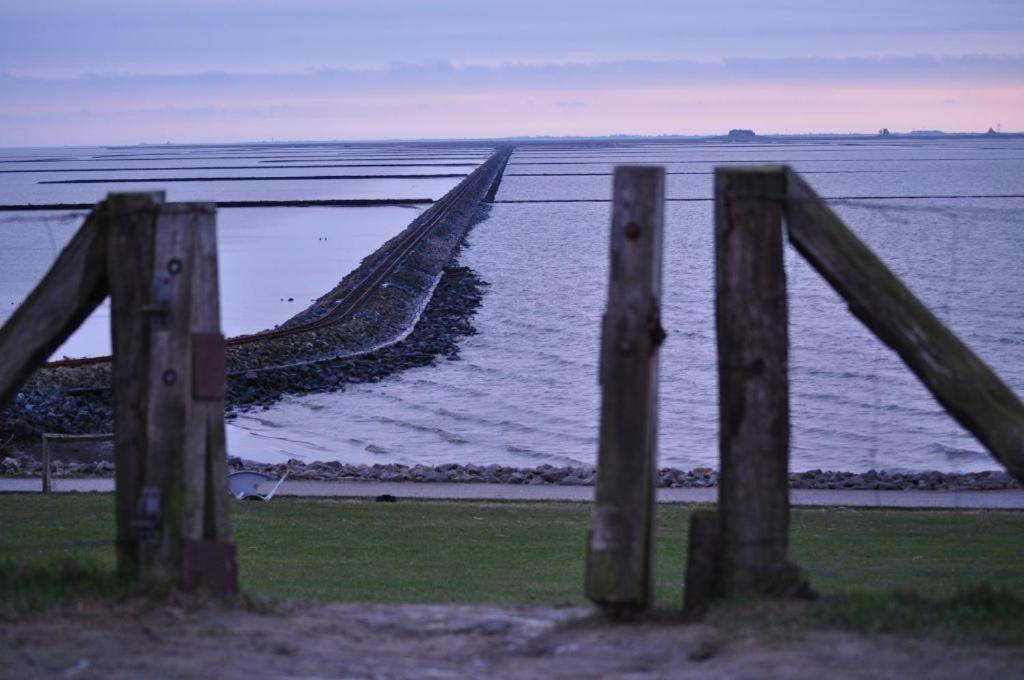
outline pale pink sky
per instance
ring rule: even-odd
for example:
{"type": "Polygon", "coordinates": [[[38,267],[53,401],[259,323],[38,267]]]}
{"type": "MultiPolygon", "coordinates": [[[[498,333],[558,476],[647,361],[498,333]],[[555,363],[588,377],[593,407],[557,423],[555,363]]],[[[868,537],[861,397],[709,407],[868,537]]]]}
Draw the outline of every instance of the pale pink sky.
{"type": "Polygon", "coordinates": [[[321,0],[227,2],[98,0],[85,4],[52,0],[11,0],[0,7],[0,146],[156,142],[518,136],[522,135],[717,134],[739,126],[765,133],[906,131],[925,128],[951,131],[1024,130],[1024,3],[998,0],[910,2],[781,0],[770,7],[742,0],[650,1],[626,12],[620,2],[497,2],[392,0],[332,2],[321,0]]]}

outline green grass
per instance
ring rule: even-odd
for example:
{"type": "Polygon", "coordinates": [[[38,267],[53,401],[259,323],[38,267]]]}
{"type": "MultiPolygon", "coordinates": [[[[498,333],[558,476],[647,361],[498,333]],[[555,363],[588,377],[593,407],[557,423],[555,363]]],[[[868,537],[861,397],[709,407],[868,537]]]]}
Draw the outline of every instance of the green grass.
{"type": "MultiPolygon", "coordinates": [[[[583,556],[590,509],[587,504],[402,501],[391,505],[364,500],[279,498],[269,503],[239,503],[232,505],[244,589],[258,597],[370,602],[490,602],[524,604],[582,604],[583,556]]],[[[1024,596],[1024,513],[1004,511],[931,511],[832,509],[794,509],[791,536],[793,558],[806,570],[814,587],[829,598],[817,612],[830,622],[881,631],[903,611],[912,617],[968,619],[993,612],[983,593],[998,589],[999,600],[1019,603],[1024,596]],[[975,604],[965,607],[958,597],[975,604]]],[[[108,543],[113,533],[113,500],[110,494],[10,495],[0,495],[0,552],[7,573],[32,574],[32,564],[47,574],[68,561],[89,566],[95,574],[108,573],[113,566],[113,547],[108,543]]],[[[689,506],[661,505],[657,517],[656,597],[660,605],[677,607],[681,600],[689,506]]],[[[1005,613],[996,608],[995,615],[1024,619],[1016,609],[1005,613]]],[[[915,629],[919,620],[902,621],[900,629],[915,629]]],[[[8,592],[16,583],[0,581],[8,592]]]]}

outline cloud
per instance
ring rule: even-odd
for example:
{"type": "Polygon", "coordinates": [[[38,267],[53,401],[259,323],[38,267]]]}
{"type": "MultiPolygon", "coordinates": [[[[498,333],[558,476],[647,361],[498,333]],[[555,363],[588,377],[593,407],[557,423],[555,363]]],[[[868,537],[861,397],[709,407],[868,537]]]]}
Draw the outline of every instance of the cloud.
{"type": "Polygon", "coordinates": [[[443,60],[424,63],[394,63],[378,68],[315,68],[284,72],[242,72],[208,71],[185,74],[87,73],[72,78],[39,78],[6,76],[4,86],[13,93],[26,92],[71,93],[186,89],[211,93],[243,89],[308,90],[324,87],[353,87],[365,91],[391,90],[396,88],[484,90],[522,88],[590,88],[604,86],[754,83],[907,82],[1024,82],[1024,57],[982,55],[942,57],[930,56],[862,58],[794,58],[760,59],[741,58],[712,61],[672,60],[627,60],[536,64],[510,63],[493,66],[456,66],[443,60]]]}

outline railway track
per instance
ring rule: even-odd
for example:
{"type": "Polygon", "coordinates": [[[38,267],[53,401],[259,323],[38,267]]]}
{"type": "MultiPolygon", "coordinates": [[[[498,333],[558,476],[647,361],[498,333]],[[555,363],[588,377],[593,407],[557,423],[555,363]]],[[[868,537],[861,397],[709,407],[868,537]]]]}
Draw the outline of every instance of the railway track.
{"type": "MultiPolygon", "coordinates": [[[[467,196],[479,191],[482,199],[487,193],[489,188],[500,176],[511,150],[499,149],[485,162],[414,221],[373,265],[366,275],[348,290],[339,295],[333,307],[322,316],[312,321],[281,326],[277,328],[227,339],[226,346],[233,347],[314,331],[342,322],[352,317],[363,305],[374,291],[381,285],[433,230],[439,224],[447,218],[450,210],[461,203],[467,196]]],[[[111,356],[99,356],[49,361],[45,366],[50,368],[83,366],[110,362],[111,356]]]]}

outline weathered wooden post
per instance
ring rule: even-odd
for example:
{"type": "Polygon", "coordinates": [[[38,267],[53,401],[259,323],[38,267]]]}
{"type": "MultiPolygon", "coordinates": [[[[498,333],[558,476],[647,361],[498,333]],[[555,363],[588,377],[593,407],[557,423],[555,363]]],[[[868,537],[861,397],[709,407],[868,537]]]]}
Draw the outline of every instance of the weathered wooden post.
{"type": "Polygon", "coordinates": [[[641,610],[650,603],[652,583],[653,524],[656,464],[658,349],[665,336],[660,321],[664,196],[664,168],[622,166],[615,168],[610,247],[610,268],[607,310],[603,320],[599,375],[602,393],[596,493],[587,545],[585,595],[613,615],[641,610]]]}
{"type": "Polygon", "coordinates": [[[783,209],[786,184],[784,169],[779,166],[743,169],[717,169],[715,179],[716,315],[719,375],[720,428],[719,539],[719,580],[712,587],[723,595],[760,594],[786,594],[799,586],[799,570],[788,561],[789,499],[788,479],[789,423],[787,298],[783,253],[783,209]]]}
{"type": "MultiPolygon", "coordinates": [[[[126,579],[227,593],[237,590],[237,565],[227,506],[224,420],[225,356],[220,326],[214,207],[206,204],[165,204],[163,192],[112,194],[95,208],[38,285],[0,330],[0,405],[13,396],[30,376],[109,293],[111,297],[113,411],[116,471],[115,503],[118,570],[126,579]]],[[[50,488],[48,442],[44,437],[44,492],[50,488]]],[[[98,439],[107,435],[84,435],[78,439],[98,439]]]]}
{"type": "Polygon", "coordinates": [[[51,449],[51,442],[55,441],[72,442],[91,442],[108,441],[112,439],[113,435],[108,433],[98,434],[72,435],[56,433],[43,433],[41,437],[42,483],[42,494],[49,494],[52,490],[51,449]]]}
{"type": "Polygon", "coordinates": [[[106,272],[111,300],[112,365],[111,370],[115,451],[115,505],[118,572],[125,578],[137,578],[139,566],[138,517],[149,440],[145,429],[148,391],[144,377],[148,374],[150,348],[147,315],[155,310],[149,305],[153,262],[153,239],[158,209],[164,200],[164,192],[110,194],[106,201],[106,272]]]}
{"type": "Polygon", "coordinates": [[[230,528],[225,488],[226,462],[223,414],[224,384],[224,341],[220,332],[214,207],[200,204],[153,204],[152,210],[134,208],[112,233],[110,267],[114,337],[116,420],[118,463],[119,536],[123,524],[127,535],[120,568],[145,580],[230,593],[237,589],[237,566],[230,528]],[[132,402],[122,403],[126,394],[132,402]]]}

